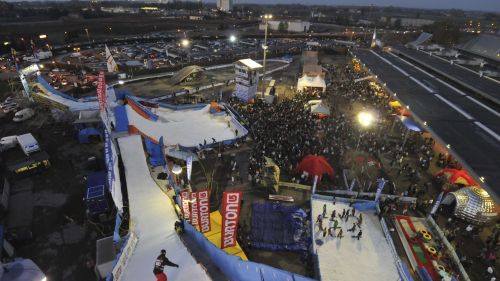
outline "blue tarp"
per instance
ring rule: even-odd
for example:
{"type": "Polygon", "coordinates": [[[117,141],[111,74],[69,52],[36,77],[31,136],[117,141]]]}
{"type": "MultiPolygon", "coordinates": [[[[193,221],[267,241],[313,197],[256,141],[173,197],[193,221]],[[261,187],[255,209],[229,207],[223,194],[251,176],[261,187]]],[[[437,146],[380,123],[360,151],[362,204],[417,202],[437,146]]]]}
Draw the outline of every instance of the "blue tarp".
{"type": "Polygon", "coordinates": [[[117,132],[124,132],[128,131],[128,128],[129,124],[125,106],[118,106],[114,108],[115,118],[116,119],[115,130],[117,132]]]}
{"type": "Polygon", "coordinates": [[[421,132],[422,130],[422,129],[419,125],[409,118],[405,116],[397,116],[397,117],[407,129],[413,131],[417,132],[421,132]]]}
{"type": "Polygon", "coordinates": [[[376,203],[373,201],[369,201],[367,202],[361,202],[355,203],[351,206],[357,210],[362,211],[375,210],[376,203]]]}
{"type": "Polygon", "coordinates": [[[149,160],[150,164],[154,167],[161,166],[165,165],[165,160],[163,156],[162,147],[162,145],[154,143],[154,142],[147,138],[144,138],[144,140],[146,147],[147,152],[149,156],[149,160]]]}
{"type": "Polygon", "coordinates": [[[191,237],[201,248],[209,256],[211,261],[222,271],[229,280],[248,281],[315,281],[309,278],[261,264],[253,262],[241,260],[239,257],[230,255],[218,248],[206,239],[206,237],[192,226],[186,222],[185,227],[185,233],[191,237]]]}
{"type": "Polygon", "coordinates": [[[304,222],[307,218],[306,214],[303,210],[296,206],[286,206],[274,203],[253,203],[252,208],[251,233],[252,247],[257,248],[271,250],[307,251],[310,244],[310,237],[304,226],[304,222]]]}
{"type": "Polygon", "coordinates": [[[90,137],[93,136],[99,136],[102,141],[102,133],[99,129],[92,127],[87,127],[89,128],[85,128],[79,131],[79,142],[82,143],[89,143],[90,141],[90,137]]]}
{"type": "Polygon", "coordinates": [[[46,90],[53,94],[73,101],[77,102],[79,101],[75,98],[58,91],[51,86],[41,75],[38,75],[37,78],[38,83],[42,85],[46,90]]]}

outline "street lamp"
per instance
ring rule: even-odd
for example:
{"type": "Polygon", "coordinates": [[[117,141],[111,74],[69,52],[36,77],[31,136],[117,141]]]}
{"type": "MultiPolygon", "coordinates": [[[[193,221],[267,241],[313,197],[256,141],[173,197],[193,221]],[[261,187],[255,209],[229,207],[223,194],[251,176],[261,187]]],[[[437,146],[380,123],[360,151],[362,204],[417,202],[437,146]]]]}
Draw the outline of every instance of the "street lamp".
{"type": "Polygon", "coordinates": [[[229,40],[231,43],[235,43],[237,39],[235,35],[230,35],[229,40]]]}
{"type": "Polygon", "coordinates": [[[272,14],[266,14],[261,17],[264,19],[265,23],[265,36],[264,45],[262,46],[263,50],[263,65],[262,84],[262,97],[264,94],[264,88],[266,69],[266,56],[268,47],[267,44],[268,24],[268,22],[271,18],[272,20],[272,14]]]}
{"type": "Polygon", "coordinates": [[[172,168],[172,171],[175,175],[179,175],[182,171],[182,167],[176,164],[174,164],[172,168]]]}
{"type": "Polygon", "coordinates": [[[188,39],[183,39],[181,42],[182,47],[186,48],[188,47],[190,43],[188,39]]]}
{"type": "MultiPolygon", "coordinates": [[[[359,123],[362,127],[367,128],[371,126],[375,120],[375,119],[374,115],[370,112],[363,111],[359,113],[358,112],[357,119],[359,123]]],[[[357,142],[356,149],[356,151],[359,147],[360,142],[361,138],[362,135],[360,134],[357,142]]]]}
{"type": "Polygon", "coordinates": [[[45,34],[40,34],[39,37],[39,39],[46,39],[47,37],[47,35],[45,34]]]}
{"type": "Polygon", "coordinates": [[[84,30],[85,30],[88,41],[89,47],[91,47],[90,39],[89,34],[88,28],[84,28],[84,30]]]}
{"type": "Polygon", "coordinates": [[[368,112],[360,112],[357,117],[359,123],[364,127],[368,127],[373,123],[374,119],[374,117],[372,113],[368,112]]]}

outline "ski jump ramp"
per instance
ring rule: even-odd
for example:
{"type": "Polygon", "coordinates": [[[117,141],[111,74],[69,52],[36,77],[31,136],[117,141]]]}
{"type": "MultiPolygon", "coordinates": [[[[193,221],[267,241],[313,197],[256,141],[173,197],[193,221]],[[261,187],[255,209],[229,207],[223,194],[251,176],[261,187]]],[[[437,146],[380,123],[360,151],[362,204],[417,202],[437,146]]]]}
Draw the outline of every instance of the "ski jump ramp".
{"type": "Polygon", "coordinates": [[[165,266],[165,273],[170,281],[176,281],[193,280],[198,281],[211,280],[202,267],[196,262],[182,242],[174,229],[174,223],[178,218],[169,198],[159,188],[152,178],[147,164],[141,136],[136,134],[117,139],[118,141],[124,165],[128,192],[130,219],[130,231],[137,236],[137,243],[122,271],[120,281],[127,281],[155,280],[152,270],[156,259],[161,249],[165,249],[167,257],[173,262],[179,265],[179,268],[165,266]]]}

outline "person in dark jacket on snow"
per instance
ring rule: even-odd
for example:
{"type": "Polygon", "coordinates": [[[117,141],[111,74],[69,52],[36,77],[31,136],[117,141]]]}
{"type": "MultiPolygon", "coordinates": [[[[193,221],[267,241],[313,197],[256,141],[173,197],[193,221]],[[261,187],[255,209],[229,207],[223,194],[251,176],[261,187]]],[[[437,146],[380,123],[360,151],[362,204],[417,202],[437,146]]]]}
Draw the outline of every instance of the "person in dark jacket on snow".
{"type": "Polygon", "coordinates": [[[154,265],[153,273],[154,273],[157,280],[158,281],[167,281],[167,277],[165,273],[164,272],[164,266],[170,266],[178,268],[180,266],[170,261],[166,256],[166,250],[162,249],[160,254],[157,258],[154,265]]]}

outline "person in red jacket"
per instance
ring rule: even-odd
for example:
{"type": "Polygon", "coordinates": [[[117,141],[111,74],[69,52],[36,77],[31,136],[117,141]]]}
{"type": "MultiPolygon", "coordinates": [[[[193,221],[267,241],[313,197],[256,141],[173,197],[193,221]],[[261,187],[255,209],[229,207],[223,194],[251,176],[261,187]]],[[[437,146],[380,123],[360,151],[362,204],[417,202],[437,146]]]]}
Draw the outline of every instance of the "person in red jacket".
{"type": "Polygon", "coordinates": [[[170,261],[166,256],[166,250],[162,249],[160,254],[157,258],[155,262],[153,272],[157,280],[158,281],[167,281],[167,277],[165,273],[163,272],[166,265],[178,268],[180,266],[170,261]]]}

